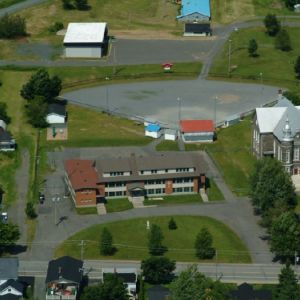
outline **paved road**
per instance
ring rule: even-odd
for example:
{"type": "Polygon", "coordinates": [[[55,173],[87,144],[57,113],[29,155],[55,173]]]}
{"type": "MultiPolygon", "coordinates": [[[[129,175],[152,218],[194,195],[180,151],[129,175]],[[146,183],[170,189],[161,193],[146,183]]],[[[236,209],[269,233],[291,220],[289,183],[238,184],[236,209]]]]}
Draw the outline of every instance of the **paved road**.
{"type": "Polygon", "coordinates": [[[6,14],[9,14],[14,13],[18,11],[22,10],[28,7],[33,6],[40,3],[48,1],[46,0],[27,0],[22,2],[21,2],[14,5],[10,6],[6,8],[0,9],[0,17],[6,14]]]}
{"type": "MultiPolygon", "coordinates": [[[[198,264],[199,271],[208,276],[214,279],[219,279],[223,282],[244,283],[242,282],[255,283],[261,283],[273,284],[278,283],[278,275],[283,265],[275,264],[225,264],[214,262],[216,263],[204,263],[198,264]]],[[[90,279],[102,279],[102,268],[112,268],[116,267],[121,268],[135,268],[140,271],[140,261],[118,261],[84,260],[84,266],[85,272],[88,273],[90,279]]],[[[37,278],[45,278],[48,264],[48,261],[22,261],[21,259],[19,269],[19,275],[24,276],[34,276],[37,278]]],[[[175,273],[178,273],[187,268],[190,264],[188,263],[177,262],[175,273]]],[[[296,267],[296,272],[299,277],[300,275],[300,271],[299,267],[296,267]]]]}
{"type": "Polygon", "coordinates": [[[275,100],[277,96],[277,92],[278,88],[274,87],[255,84],[236,83],[217,81],[195,80],[180,80],[176,81],[144,82],[121,84],[116,84],[112,86],[102,86],[82,89],[61,95],[72,103],[99,109],[108,109],[116,113],[131,117],[141,116],[144,117],[149,117],[169,126],[170,127],[178,128],[179,103],[178,98],[182,99],[180,102],[181,107],[180,111],[181,119],[214,119],[214,112],[216,107],[216,115],[217,121],[222,121],[227,117],[237,113],[242,113],[264,104],[275,100]],[[216,97],[218,98],[215,104],[216,97]]]}

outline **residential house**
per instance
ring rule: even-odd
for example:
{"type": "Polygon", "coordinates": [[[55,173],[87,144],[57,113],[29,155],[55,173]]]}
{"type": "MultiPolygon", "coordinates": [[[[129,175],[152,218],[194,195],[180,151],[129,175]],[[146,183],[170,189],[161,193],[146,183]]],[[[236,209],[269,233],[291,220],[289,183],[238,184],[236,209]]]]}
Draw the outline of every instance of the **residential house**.
{"type": "Polygon", "coordinates": [[[65,124],[67,115],[66,114],[66,106],[64,103],[57,102],[49,104],[47,113],[46,118],[47,123],[50,125],[55,124],[53,125],[60,124],[65,124]]]}
{"type": "Polygon", "coordinates": [[[159,138],[162,134],[161,126],[158,124],[148,124],[145,128],[145,136],[148,136],[154,138],[159,138]]]}
{"type": "Polygon", "coordinates": [[[167,140],[175,141],[177,138],[177,131],[172,129],[165,129],[164,134],[164,139],[167,140]]]}
{"type": "Polygon", "coordinates": [[[107,49],[108,41],[108,34],[107,23],[99,22],[97,23],[69,23],[66,34],[64,38],[65,54],[66,57],[71,58],[77,57],[80,58],[101,58],[105,53],[107,49]]]}
{"type": "Polygon", "coordinates": [[[24,286],[18,279],[18,272],[19,262],[17,257],[11,257],[9,258],[0,258],[0,300],[16,300],[23,299],[23,296],[24,286]]]}
{"type": "Polygon", "coordinates": [[[6,123],[2,120],[0,120],[0,151],[15,151],[16,147],[16,143],[12,136],[11,135],[6,129],[6,123]]]}
{"type": "Polygon", "coordinates": [[[259,289],[261,290],[254,290],[252,286],[246,283],[242,283],[244,284],[239,285],[238,289],[231,292],[231,296],[233,300],[272,300],[272,292],[269,290],[259,289]]]}
{"type": "Polygon", "coordinates": [[[206,165],[201,153],[172,152],[157,155],[138,156],[133,154],[129,157],[120,157],[107,159],[87,160],[74,159],[65,161],[65,182],[76,207],[93,206],[107,198],[113,198],[128,197],[130,201],[135,198],[139,198],[161,196],[168,194],[176,194],[199,193],[200,188],[205,188],[205,181],[206,165]]]}
{"type": "Polygon", "coordinates": [[[253,120],[252,149],[254,154],[259,158],[266,156],[274,157],[282,163],[285,169],[289,174],[294,175],[300,174],[300,106],[295,106],[286,98],[279,93],[277,105],[269,107],[256,108],[253,120]]]}
{"type": "Polygon", "coordinates": [[[82,281],[83,273],[83,261],[73,258],[69,256],[65,256],[54,260],[51,260],[48,265],[46,281],[46,300],[71,300],[76,299],[82,281]]]}
{"type": "Polygon", "coordinates": [[[104,268],[103,270],[102,268],[103,275],[103,279],[105,282],[105,276],[108,274],[115,274],[122,280],[124,285],[126,286],[128,293],[129,299],[132,300],[136,299],[137,295],[137,276],[138,278],[137,270],[134,268],[104,268]]]}
{"type": "Polygon", "coordinates": [[[180,123],[180,130],[182,138],[185,143],[192,142],[213,142],[215,135],[215,131],[214,122],[211,120],[181,120],[180,123]]]}

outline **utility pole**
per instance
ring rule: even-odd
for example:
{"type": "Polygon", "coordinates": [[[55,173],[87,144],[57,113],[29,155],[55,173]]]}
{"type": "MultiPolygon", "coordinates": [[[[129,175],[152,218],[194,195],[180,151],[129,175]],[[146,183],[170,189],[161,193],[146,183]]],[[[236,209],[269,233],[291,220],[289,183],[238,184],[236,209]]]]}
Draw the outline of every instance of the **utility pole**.
{"type": "Polygon", "coordinates": [[[80,245],[81,249],[80,247],[80,255],[82,262],[83,260],[84,248],[85,244],[84,240],[81,240],[80,245]]]}
{"type": "Polygon", "coordinates": [[[230,77],[231,73],[231,44],[232,40],[230,38],[229,40],[229,44],[228,59],[228,74],[230,77]]]}

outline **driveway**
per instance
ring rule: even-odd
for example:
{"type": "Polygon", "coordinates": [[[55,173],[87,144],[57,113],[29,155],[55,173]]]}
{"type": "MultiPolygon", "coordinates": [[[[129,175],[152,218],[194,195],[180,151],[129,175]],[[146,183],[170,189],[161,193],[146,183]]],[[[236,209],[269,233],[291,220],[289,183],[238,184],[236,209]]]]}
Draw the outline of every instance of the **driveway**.
{"type": "Polygon", "coordinates": [[[106,110],[107,108],[114,113],[123,115],[133,118],[139,116],[154,119],[169,127],[178,127],[178,123],[179,113],[181,119],[214,119],[216,111],[217,123],[232,115],[238,113],[243,113],[276,99],[278,88],[264,85],[201,80],[188,80],[168,81],[119,84],[81,89],[68,93],[61,96],[72,103],[93,108],[106,110]]]}

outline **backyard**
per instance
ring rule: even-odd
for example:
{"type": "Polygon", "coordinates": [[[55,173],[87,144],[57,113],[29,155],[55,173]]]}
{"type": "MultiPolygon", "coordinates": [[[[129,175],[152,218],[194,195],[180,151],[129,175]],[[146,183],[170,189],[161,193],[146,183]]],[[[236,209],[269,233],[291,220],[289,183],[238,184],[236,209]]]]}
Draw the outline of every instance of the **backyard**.
{"type": "Polygon", "coordinates": [[[84,255],[84,259],[118,259],[139,260],[148,257],[147,239],[148,231],[146,228],[147,219],[152,224],[156,224],[160,226],[163,232],[164,238],[163,244],[169,248],[165,255],[170,258],[179,261],[198,261],[195,255],[194,244],[196,236],[202,227],[207,227],[213,236],[214,242],[214,246],[218,252],[218,262],[233,262],[248,263],[251,261],[250,256],[245,246],[234,232],[222,223],[214,219],[206,217],[186,216],[174,216],[178,229],[176,230],[168,230],[168,223],[171,217],[152,217],[121,221],[93,226],[72,236],[56,249],[55,256],[57,257],[67,255],[80,258],[80,247],[76,247],[79,240],[84,240],[86,244],[84,255]],[[99,252],[99,238],[101,231],[106,226],[112,234],[113,238],[113,242],[117,250],[113,256],[101,256],[99,252]]]}
{"type": "Polygon", "coordinates": [[[249,195],[249,177],[254,167],[255,159],[251,152],[251,118],[247,118],[239,123],[230,127],[224,129],[220,129],[217,133],[217,140],[211,144],[186,144],[186,150],[206,150],[215,163],[216,163],[226,182],[230,188],[236,195],[241,196],[249,195]]]}
{"type": "MultiPolygon", "coordinates": [[[[263,27],[258,27],[247,29],[241,29],[236,32],[233,32],[229,39],[231,42],[231,80],[246,80],[255,81],[259,83],[269,84],[277,86],[283,86],[300,92],[299,83],[295,78],[294,67],[295,62],[300,50],[300,28],[286,28],[289,33],[291,39],[292,51],[285,52],[275,49],[274,44],[274,38],[267,35],[263,27]],[[248,46],[249,40],[255,38],[258,45],[258,57],[249,57],[248,52],[248,46]]],[[[216,59],[210,72],[210,78],[228,79],[228,57],[229,41],[227,41],[222,51],[216,59]]]]}

